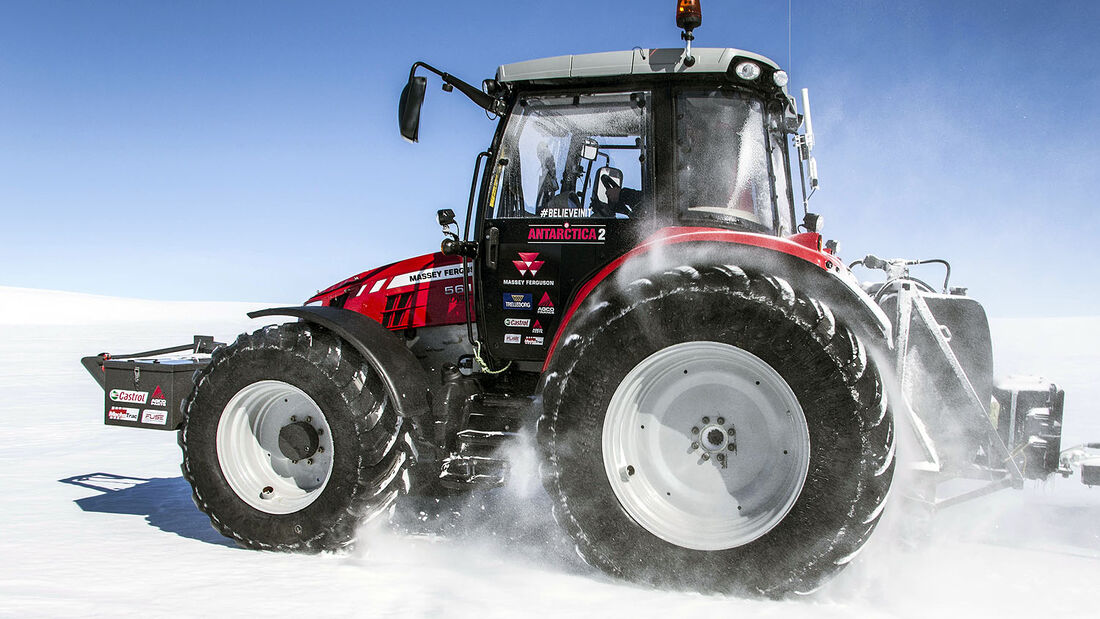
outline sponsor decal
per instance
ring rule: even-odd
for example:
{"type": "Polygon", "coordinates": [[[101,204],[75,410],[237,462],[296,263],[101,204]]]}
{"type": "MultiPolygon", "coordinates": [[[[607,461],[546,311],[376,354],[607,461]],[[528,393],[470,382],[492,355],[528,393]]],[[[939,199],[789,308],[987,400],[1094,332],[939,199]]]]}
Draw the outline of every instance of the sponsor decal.
{"type": "Polygon", "coordinates": [[[510,279],[502,280],[502,285],[515,286],[553,286],[557,284],[554,280],[530,280],[510,279]]]}
{"type": "Polygon", "coordinates": [[[158,384],[151,396],[150,401],[150,406],[156,406],[167,407],[166,397],[161,389],[161,388],[158,384]]]}
{"type": "Polygon", "coordinates": [[[544,292],[544,293],[538,304],[537,314],[551,315],[555,314],[555,308],[549,296],[549,294],[544,292]]]}
{"type": "Polygon", "coordinates": [[[508,310],[528,310],[532,309],[533,301],[531,293],[503,293],[503,309],[508,310]]]}
{"type": "Polygon", "coordinates": [[[521,344],[521,334],[504,334],[504,343],[509,344],[521,344]]]}
{"type": "Polygon", "coordinates": [[[143,410],[141,416],[141,423],[156,425],[166,425],[167,419],[167,411],[157,410],[143,410]]]}
{"type": "Polygon", "coordinates": [[[135,408],[117,407],[110,407],[107,412],[107,416],[108,420],[120,421],[137,422],[139,418],[139,410],[135,408]]]}
{"type": "Polygon", "coordinates": [[[462,277],[462,265],[450,265],[448,266],[440,267],[402,274],[394,277],[390,282],[386,289],[397,288],[432,281],[436,281],[454,279],[462,277]]]}
{"type": "Polygon", "coordinates": [[[591,217],[591,210],[584,208],[545,208],[538,214],[542,217],[560,217],[564,218],[575,217],[591,217]]]}
{"type": "Polygon", "coordinates": [[[543,329],[540,322],[536,319],[532,327],[532,334],[543,334],[543,329]]]}
{"type": "Polygon", "coordinates": [[[524,338],[523,343],[527,345],[543,345],[544,338],[540,336],[528,336],[524,338]]]}
{"type": "Polygon", "coordinates": [[[562,243],[585,244],[603,244],[606,240],[606,230],[605,226],[579,225],[575,226],[567,222],[559,225],[530,225],[528,232],[528,242],[535,243],[562,243]]]}
{"type": "Polygon", "coordinates": [[[110,399],[117,402],[143,404],[147,403],[148,392],[144,392],[127,390],[114,389],[109,392],[110,399]]]}
{"type": "Polygon", "coordinates": [[[539,253],[535,252],[518,252],[519,260],[513,260],[514,265],[522,276],[527,276],[529,272],[531,277],[535,277],[546,261],[538,260],[539,253]]]}
{"type": "Polygon", "coordinates": [[[507,327],[525,328],[530,326],[531,320],[526,318],[522,319],[518,318],[505,318],[504,324],[507,327]]]}

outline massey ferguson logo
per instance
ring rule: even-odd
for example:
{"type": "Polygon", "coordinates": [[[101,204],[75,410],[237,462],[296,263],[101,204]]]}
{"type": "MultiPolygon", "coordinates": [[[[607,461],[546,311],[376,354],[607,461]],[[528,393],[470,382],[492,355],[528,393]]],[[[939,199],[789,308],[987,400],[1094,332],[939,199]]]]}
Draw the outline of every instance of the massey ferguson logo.
{"type": "Polygon", "coordinates": [[[115,389],[110,391],[109,395],[110,399],[116,402],[131,403],[145,404],[147,401],[148,392],[143,392],[115,389]]]}
{"type": "Polygon", "coordinates": [[[166,397],[161,389],[162,388],[158,385],[152,394],[150,401],[150,406],[156,406],[167,407],[166,397]]]}
{"type": "Polygon", "coordinates": [[[548,294],[549,293],[544,293],[538,304],[537,314],[552,315],[555,313],[555,308],[548,294]]]}
{"type": "Polygon", "coordinates": [[[538,260],[539,253],[518,252],[519,260],[513,260],[513,263],[522,276],[527,276],[528,274],[532,277],[536,276],[538,272],[546,262],[538,260]]]}

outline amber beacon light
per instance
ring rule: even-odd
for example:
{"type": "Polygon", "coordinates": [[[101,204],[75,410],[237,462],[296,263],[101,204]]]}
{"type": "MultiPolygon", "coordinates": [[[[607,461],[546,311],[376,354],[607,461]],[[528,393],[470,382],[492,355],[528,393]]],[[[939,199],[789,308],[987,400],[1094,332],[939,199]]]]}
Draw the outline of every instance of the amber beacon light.
{"type": "Polygon", "coordinates": [[[695,28],[700,27],[702,18],[700,4],[699,0],[678,0],[677,12],[676,19],[677,27],[690,33],[695,28]]]}

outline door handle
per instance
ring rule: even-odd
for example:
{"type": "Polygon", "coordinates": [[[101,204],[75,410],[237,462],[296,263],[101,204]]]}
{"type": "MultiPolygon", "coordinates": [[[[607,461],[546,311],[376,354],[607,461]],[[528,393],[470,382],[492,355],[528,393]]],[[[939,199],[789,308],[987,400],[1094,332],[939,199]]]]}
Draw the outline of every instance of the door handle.
{"type": "Polygon", "coordinates": [[[490,227],[486,234],[486,241],[487,249],[485,257],[487,268],[495,270],[498,264],[500,237],[500,230],[496,227],[490,227]]]}

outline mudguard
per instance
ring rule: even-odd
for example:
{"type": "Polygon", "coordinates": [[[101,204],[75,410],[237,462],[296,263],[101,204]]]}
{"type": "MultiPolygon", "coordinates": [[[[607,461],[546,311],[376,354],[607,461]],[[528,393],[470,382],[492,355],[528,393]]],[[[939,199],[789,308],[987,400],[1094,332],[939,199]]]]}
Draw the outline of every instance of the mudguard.
{"type": "Polygon", "coordinates": [[[601,286],[621,286],[655,271],[685,264],[734,264],[752,271],[781,277],[797,288],[808,292],[830,306],[846,325],[871,346],[885,350],[891,348],[891,326],[888,318],[859,286],[858,282],[841,262],[831,255],[806,249],[784,239],[767,238],[769,245],[751,245],[743,241],[761,235],[748,235],[722,231],[707,231],[703,233],[690,232],[656,238],[606,266],[581,288],[570,303],[547,357],[547,366],[570,320],[586,298],[601,286]]]}
{"type": "Polygon", "coordinates": [[[380,374],[389,387],[399,414],[404,417],[414,418],[430,413],[429,387],[424,370],[413,354],[396,335],[363,315],[346,309],[323,306],[300,306],[264,309],[248,313],[250,319],[265,316],[290,316],[328,329],[354,346],[380,374]]]}

